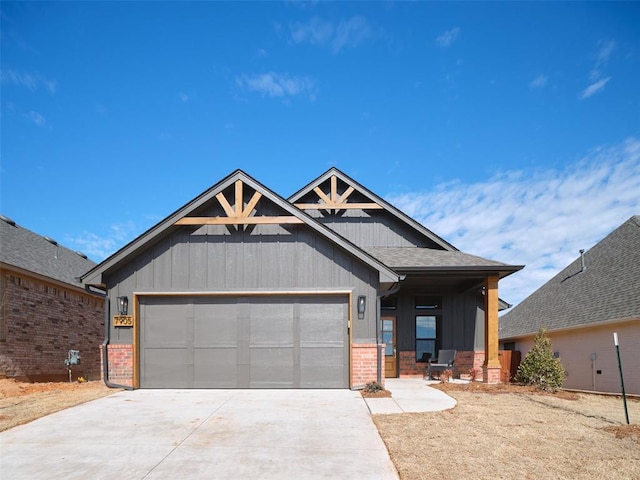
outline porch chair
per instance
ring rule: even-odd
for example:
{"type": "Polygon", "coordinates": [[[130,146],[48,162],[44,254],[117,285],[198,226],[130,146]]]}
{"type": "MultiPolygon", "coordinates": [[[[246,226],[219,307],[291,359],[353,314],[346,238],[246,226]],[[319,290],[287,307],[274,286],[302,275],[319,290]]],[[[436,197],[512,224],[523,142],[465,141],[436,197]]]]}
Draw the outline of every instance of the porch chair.
{"type": "Polygon", "coordinates": [[[429,361],[427,366],[428,370],[428,379],[431,380],[433,379],[433,372],[441,372],[448,369],[453,370],[456,354],[457,350],[439,350],[437,358],[429,361]]]}

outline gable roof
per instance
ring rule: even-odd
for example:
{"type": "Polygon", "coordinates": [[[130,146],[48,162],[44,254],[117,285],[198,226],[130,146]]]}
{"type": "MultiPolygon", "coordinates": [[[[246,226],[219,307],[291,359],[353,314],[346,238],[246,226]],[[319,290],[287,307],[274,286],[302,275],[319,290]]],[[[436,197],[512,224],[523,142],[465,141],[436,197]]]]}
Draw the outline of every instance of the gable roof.
{"type": "Polygon", "coordinates": [[[360,194],[370,199],[371,202],[380,205],[386,211],[404,223],[429,240],[445,250],[453,251],[457,251],[458,249],[392,205],[333,166],[332,168],[289,197],[289,202],[295,204],[308,194],[312,192],[315,188],[329,180],[334,176],[351,187],[360,194]]]}
{"type": "Polygon", "coordinates": [[[82,274],[97,264],[82,254],[71,250],[58,244],[52,239],[37,234],[16,224],[8,217],[0,216],[0,262],[4,265],[10,266],[76,287],[83,288],[79,278],[82,274]]]}
{"type": "Polygon", "coordinates": [[[579,257],[554,277],[528,297],[512,310],[500,318],[500,339],[507,339],[536,333],[542,326],[549,331],[574,328],[611,321],[634,319],[640,319],[640,215],[635,215],[628,220],[584,254],[585,269],[581,272],[581,261],[579,257]]]}
{"type": "MultiPolygon", "coordinates": [[[[261,184],[241,170],[237,170],[173,213],[129,243],[81,277],[85,284],[99,285],[103,283],[102,274],[119,266],[135,255],[148,244],[163,237],[181,227],[175,223],[187,220],[199,208],[212,201],[227,188],[238,182],[248,186],[270,201],[286,212],[290,219],[296,223],[302,223],[363,262],[379,272],[380,282],[396,282],[400,279],[397,274],[388,267],[330,229],[312,218],[261,184]]],[[[287,218],[279,217],[282,221],[287,222],[287,218]]],[[[227,204],[225,210],[233,208],[227,204]]]]}

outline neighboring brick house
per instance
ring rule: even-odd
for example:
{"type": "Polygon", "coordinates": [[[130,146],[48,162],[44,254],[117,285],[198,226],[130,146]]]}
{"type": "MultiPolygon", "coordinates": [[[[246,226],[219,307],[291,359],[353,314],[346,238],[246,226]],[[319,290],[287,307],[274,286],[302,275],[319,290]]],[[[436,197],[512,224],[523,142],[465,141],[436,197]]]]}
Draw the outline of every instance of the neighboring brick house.
{"type": "Polygon", "coordinates": [[[521,351],[523,358],[533,345],[533,338],[541,327],[545,328],[567,373],[564,388],[620,393],[621,385],[613,334],[618,333],[626,393],[640,394],[640,286],[640,214],[630,218],[523,301],[500,319],[500,342],[505,348],[521,351]]]}
{"type": "Polygon", "coordinates": [[[77,278],[96,264],[80,253],[69,250],[51,239],[34,233],[18,225],[7,217],[0,216],[0,376],[11,377],[32,381],[48,381],[68,379],[68,370],[65,362],[69,350],[79,350],[81,359],[79,365],[72,367],[73,378],[80,376],[89,379],[100,379],[100,345],[104,337],[104,298],[86,292],[77,278]]]}

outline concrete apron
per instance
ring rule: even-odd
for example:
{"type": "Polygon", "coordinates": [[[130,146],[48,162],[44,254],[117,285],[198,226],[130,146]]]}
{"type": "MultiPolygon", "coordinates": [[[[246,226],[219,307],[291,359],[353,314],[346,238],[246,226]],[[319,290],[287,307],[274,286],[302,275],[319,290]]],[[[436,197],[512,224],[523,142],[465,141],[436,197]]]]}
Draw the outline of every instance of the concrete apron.
{"type": "Polygon", "coordinates": [[[138,390],[119,393],[47,416],[30,423],[0,433],[0,476],[7,479],[64,478],[90,479],[109,478],[145,479],[166,478],[246,479],[321,478],[398,479],[397,473],[359,392],[344,390],[138,390]]]}

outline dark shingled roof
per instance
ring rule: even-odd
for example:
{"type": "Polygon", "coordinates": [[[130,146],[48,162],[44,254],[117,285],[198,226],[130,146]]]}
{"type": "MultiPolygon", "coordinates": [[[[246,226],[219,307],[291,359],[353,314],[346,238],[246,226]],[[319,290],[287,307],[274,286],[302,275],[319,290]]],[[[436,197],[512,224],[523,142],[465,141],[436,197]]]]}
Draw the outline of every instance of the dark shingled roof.
{"type": "Polygon", "coordinates": [[[427,270],[456,268],[463,269],[480,269],[514,271],[520,270],[522,266],[514,266],[457,251],[451,251],[414,247],[371,247],[364,250],[390,267],[398,270],[409,269],[423,269],[427,270]]]}
{"type": "Polygon", "coordinates": [[[585,270],[581,272],[581,261],[579,257],[567,267],[528,297],[512,310],[500,318],[500,339],[507,339],[535,333],[542,327],[550,331],[571,328],[615,320],[640,319],[640,215],[632,217],[584,254],[585,270]]]}
{"type": "Polygon", "coordinates": [[[62,282],[76,287],[84,288],[78,279],[81,275],[96,265],[93,261],[84,258],[78,253],[59,245],[55,245],[42,236],[20,226],[9,224],[5,217],[0,220],[0,262],[62,282]]]}

